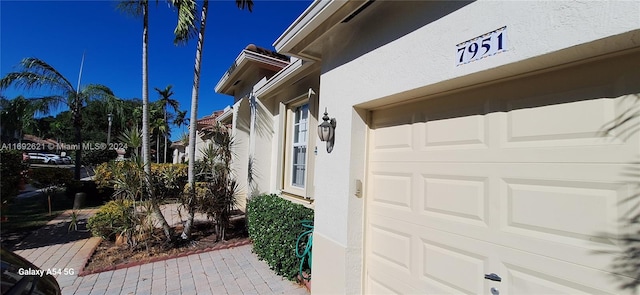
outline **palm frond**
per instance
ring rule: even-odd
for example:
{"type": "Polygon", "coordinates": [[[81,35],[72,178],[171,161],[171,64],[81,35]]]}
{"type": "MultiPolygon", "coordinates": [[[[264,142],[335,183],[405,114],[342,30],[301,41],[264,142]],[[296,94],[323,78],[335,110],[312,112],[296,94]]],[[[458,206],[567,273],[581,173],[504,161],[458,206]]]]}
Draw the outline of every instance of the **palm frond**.
{"type": "Polygon", "coordinates": [[[243,10],[246,8],[250,11],[248,12],[252,12],[253,7],[253,3],[254,4],[252,0],[235,0],[237,7],[243,10]]]}
{"type": "Polygon", "coordinates": [[[173,43],[176,45],[182,45],[186,44],[189,40],[197,36],[197,29],[196,20],[197,13],[196,0],[170,0],[171,4],[176,8],[178,14],[176,27],[174,31],[175,38],[173,43]]]}
{"type": "Polygon", "coordinates": [[[12,82],[28,89],[45,86],[57,89],[64,92],[74,92],[75,90],[72,83],[52,66],[40,59],[33,57],[28,57],[21,60],[18,66],[20,70],[14,73],[9,73],[0,84],[3,87],[9,86],[6,83],[13,79],[12,82]]]}
{"type": "Polygon", "coordinates": [[[49,113],[52,108],[55,109],[59,108],[62,105],[67,105],[66,97],[58,95],[51,95],[47,96],[32,98],[27,99],[31,102],[34,109],[34,111],[40,114],[44,114],[49,113]]]}
{"type": "MultiPolygon", "coordinates": [[[[117,99],[114,94],[112,90],[108,87],[103,85],[97,84],[91,84],[81,89],[80,94],[75,96],[74,99],[79,101],[76,102],[80,105],[84,105],[87,101],[91,100],[96,99],[103,101],[114,101],[117,99]]],[[[76,101],[73,102],[75,105],[76,101]]]]}
{"type": "Polygon", "coordinates": [[[119,2],[116,6],[116,9],[122,12],[127,15],[135,17],[139,17],[143,15],[143,5],[146,0],[132,0],[128,1],[123,1],[119,2]]]}
{"type": "Polygon", "coordinates": [[[68,93],[76,92],[73,87],[67,87],[66,82],[60,80],[52,76],[44,76],[39,73],[25,71],[21,72],[13,72],[9,73],[0,80],[0,89],[6,89],[12,85],[17,88],[21,88],[25,90],[37,90],[45,87],[57,92],[68,93]]]}
{"type": "Polygon", "coordinates": [[[177,110],[177,113],[175,119],[173,120],[173,124],[179,127],[183,125],[188,125],[189,120],[190,119],[186,118],[187,111],[181,111],[177,110]]]}

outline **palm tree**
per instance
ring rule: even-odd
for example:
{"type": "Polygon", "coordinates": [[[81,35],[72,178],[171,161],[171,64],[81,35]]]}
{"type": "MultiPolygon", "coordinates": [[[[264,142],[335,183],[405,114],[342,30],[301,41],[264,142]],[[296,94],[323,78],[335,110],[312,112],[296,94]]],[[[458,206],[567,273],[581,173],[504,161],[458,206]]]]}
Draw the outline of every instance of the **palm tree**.
{"type": "Polygon", "coordinates": [[[142,144],[142,140],[141,131],[136,127],[130,127],[122,132],[122,133],[119,137],[120,141],[125,144],[129,147],[133,148],[133,158],[138,159],[139,155],[139,150],[142,144]]]}
{"type": "Polygon", "coordinates": [[[150,119],[150,131],[152,134],[156,134],[156,163],[160,163],[160,136],[167,136],[169,132],[168,125],[165,120],[161,116],[159,106],[155,105],[151,108],[150,119]]]}
{"type": "Polygon", "coordinates": [[[183,111],[177,110],[176,115],[173,121],[173,124],[178,127],[187,126],[189,125],[189,120],[190,119],[186,118],[187,111],[183,111]]]}
{"type": "Polygon", "coordinates": [[[18,133],[18,143],[22,142],[24,132],[28,130],[35,125],[34,115],[38,109],[35,103],[21,96],[19,96],[11,100],[3,98],[0,99],[0,122],[2,122],[3,132],[10,133],[9,140],[12,140],[15,133],[18,133]]]}
{"type": "MultiPolygon", "coordinates": [[[[149,6],[147,0],[132,0],[130,1],[123,1],[118,4],[117,8],[127,14],[138,17],[142,16],[143,21],[142,40],[142,99],[143,103],[142,116],[142,158],[144,169],[146,176],[144,179],[149,179],[151,174],[150,157],[150,151],[149,147],[150,143],[149,132],[149,108],[148,85],[148,59],[147,55],[148,47],[148,14],[149,6]]],[[[167,240],[172,240],[172,234],[171,229],[160,209],[159,205],[151,188],[149,183],[147,183],[148,194],[154,214],[160,223],[166,236],[167,240]]]]}
{"type": "MultiPolygon", "coordinates": [[[[64,76],[53,67],[40,59],[30,57],[23,59],[19,65],[19,71],[9,73],[0,80],[0,90],[3,90],[12,85],[27,90],[38,89],[45,87],[53,91],[55,94],[29,99],[37,104],[37,109],[42,112],[48,113],[51,108],[56,108],[61,105],[67,106],[70,110],[73,116],[73,123],[75,131],[75,140],[78,147],[82,147],[82,136],[81,132],[82,122],[82,109],[88,101],[94,98],[98,98],[105,99],[109,97],[114,97],[113,92],[107,87],[103,85],[93,84],[77,90],[64,76]]],[[[80,180],[81,156],[81,148],[76,149],[76,158],[74,174],[76,180],[80,180]]]]}
{"type": "Polygon", "coordinates": [[[150,174],[150,151],[149,146],[150,142],[149,133],[149,108],[148,85],[148,59],[147,55],[148,47],[148,0],[132,0],[128,1],[121,1],[116,8],[126,14],[136,17],[142,17],[143,21],[142,40],[142,99],[143,103],[142,110],[142,135],[143,139],[142,146],[142,158],[144,165],[145,173],[150,174]]]}
{"type": "Polygon", "coordinates": [[[105,100],[106,108],[106,114],[110,114],[114,115],[114,119],[115,117],[121,125],[125,125],[126,119],[127,119],[124,114],[125,110],[125,101],[121,99],[114,97],[110,97],[105,100]]]}
{"type": "MultiPolygon", "coordinates": [[[[172,85],[168,85],[163,91],[156,87],[155,89],[158,93],[160,97],[158,101],[162,107],[164,118],[165,125],[168,125],[168,116],[167,107],[170,106],[175,112],[179,112],[179,102],[171,97],[174,93],[171,89],[172,89],[172,85]]],[[[167,155],[168,137],[168,126],[166,126],[167,132],[164,132],[164,153],[163,162],[167,163],[166,162],[167,155]]]]}
{"type": "MultiPolygon", "coordinates": [[[[195,212],[193,208],[193,200],[195,196],[195,152],[197,125],[197,110],[200,79],[201,62],[209,2],[208,0],[203,0],[202,9],[200,15],[200,22],[199,27],[196,27],[196,17],[197,13],[196,4],[196,0],[171,0],[171,3],[178,9],[178,20],[177,25],[174,31],[175,37],[174,44],[183,44],[197,35],[198,39],[197,43],[194,67],[194,76],[192,92],[190,116],[191,120],[189,130],[189,142],[188,146],[189,150],[188,171],[188,183],[191,191],[188,206],[189,216],[185,225],[181,238],[184,239],[189,239],[191,234],[191,229],[195,212]]],[[[253,6],[253,0],[236,0],[236,5],[241,9],[247,8],[251,13],[253,6]]]]}

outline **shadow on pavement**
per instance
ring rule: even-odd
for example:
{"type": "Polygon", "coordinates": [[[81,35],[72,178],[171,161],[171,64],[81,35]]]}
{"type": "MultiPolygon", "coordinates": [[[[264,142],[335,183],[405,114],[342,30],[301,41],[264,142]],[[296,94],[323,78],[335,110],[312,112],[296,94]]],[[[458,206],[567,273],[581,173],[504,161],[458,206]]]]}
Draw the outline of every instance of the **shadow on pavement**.
{"type": "Polygon", "coordinates": [[[77,225],[78,230],[69,229],[70,222],[63,222],[47,225],[37,230],[30,233],[26,238],[14,245],[8,245],[12,251],[29,249],[67,243],[83,239],[91,238],[91,232],[86,229],[86,219],[78,220],[77,225]]]}

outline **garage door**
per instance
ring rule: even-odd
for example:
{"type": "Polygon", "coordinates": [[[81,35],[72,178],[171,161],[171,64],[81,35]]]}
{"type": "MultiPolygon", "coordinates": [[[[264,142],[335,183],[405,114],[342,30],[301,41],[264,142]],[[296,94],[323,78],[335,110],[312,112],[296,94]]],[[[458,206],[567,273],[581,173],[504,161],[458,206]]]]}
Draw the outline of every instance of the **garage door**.
{"type": "Polygon", "coordinates": [[[618,137],[601,132],[634,102],[633,93],[640,93],[640,55],[632,54],[563,69],[372,111],[369,142],[365,240],[365,293],[472,294],[619,294],[631,291],[619,289],[628,281],[616,260],[626,248],[618,238],[634,228],[623,220],[633,204],[625,200],[638,193],[638,162],[640,137],[635,133],[617,130],[618,137]],[[484,277],[492,273],[496,275],[492,280],[484,277]]]}

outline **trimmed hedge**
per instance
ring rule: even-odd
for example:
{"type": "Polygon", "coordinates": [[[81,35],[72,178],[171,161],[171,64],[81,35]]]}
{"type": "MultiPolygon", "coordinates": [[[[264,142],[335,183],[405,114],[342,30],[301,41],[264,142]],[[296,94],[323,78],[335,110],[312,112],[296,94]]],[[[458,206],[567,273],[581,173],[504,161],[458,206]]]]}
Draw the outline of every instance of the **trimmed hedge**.
{"type": "Polygon", "coordinates": [[[296,255],[295,248],[298,236],[306,230],[301,224],[301,220],[313,220],[314,211],[299,204],[295,204],[276,195],[263,195],[252,198],[247,205],[247,214],[249,235],[253,242],[253,250],[261,260],[265,260],[272,270],[278,274],[293,281],[298,275],[300,260],[296,255]]]}

